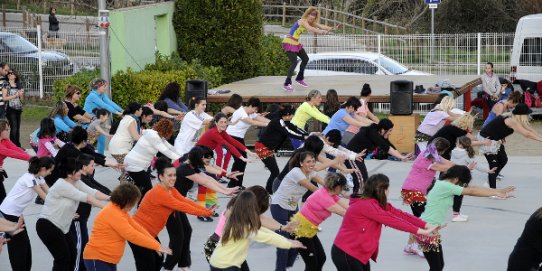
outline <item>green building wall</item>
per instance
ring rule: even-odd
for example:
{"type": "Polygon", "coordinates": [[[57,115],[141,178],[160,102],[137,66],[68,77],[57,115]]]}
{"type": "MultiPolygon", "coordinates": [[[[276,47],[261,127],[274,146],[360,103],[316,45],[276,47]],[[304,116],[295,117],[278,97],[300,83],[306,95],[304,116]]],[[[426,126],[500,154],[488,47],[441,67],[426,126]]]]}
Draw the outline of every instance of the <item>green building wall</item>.
{"type": "Polygon", "coordinates": [[[155,63],[155,51],[168,56],[176,50],[176,41],[175,34],[172,23],[172,19],[174,10],[174,2],[168,2],[114,10],[110,11],[110,29],[109,33],[110,39],[111,73],[114,74],[118,71],[130,68],[137,71],[142,70],[146,64],[155,63]]]}

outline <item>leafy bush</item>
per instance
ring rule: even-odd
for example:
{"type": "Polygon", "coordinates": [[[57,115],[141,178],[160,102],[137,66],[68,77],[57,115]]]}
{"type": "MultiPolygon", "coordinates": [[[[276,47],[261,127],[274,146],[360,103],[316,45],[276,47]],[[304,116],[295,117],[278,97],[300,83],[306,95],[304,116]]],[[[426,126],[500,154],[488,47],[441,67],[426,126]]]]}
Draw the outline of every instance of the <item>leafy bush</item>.
{"type": "Polygon", "coordinates": [[[188,60],[199,59],[206,66],[221,66],[226,72],[224,76],[225,81],[229,82],[259,75],[259,71],[262,46],[263,8],[261,0],[246,0],[242,1],[234,0],[177,0],[174,13],[173,22],[177,38],[178,50],[181,58],[188,60]]]}
{"type": "Polygon", "coordinates": [[[268,34],[270,35],[263,36],[262,42],[262,56],[260,64],[260,75],[265,76],[284,76],[287,72],[289,65],[289,61],[287,56],[282,48],[282,39],[276,36],[268,34]]]}
{"type": "MultiPolygon", "coordinates": [[[[122,107],[133,101],[142,103],[155,102],[166,85],[171,82],[178,82],[181,87],[181,99],[185,94],[185,80],[196,79],[208,80],[209,87],[216,86],[222,83],[222,73],[220,68],[214,67],[205,67],[197,62],[185,63],[177,67],[170,58],[161,57],[157,65],[148,65],[146,69],[138,72],[131,70],[118,72],[112,77],[111,84],[113,100],[122,107]],[[176,70],[171,70],[165,69],[165,67],[180,68],[176,70]]],[[[99,71],[79,73],[65,79],[56,81],[54,87],[55,98],[59,100],[63,98],[66,85],[70,84],[74,84],[80,87],[82,91],[82,97],[87,97],[89,90],[88,84],[93,79],[99,77],[99,71]]],[[[84,105],[84,98],[79,103],[84,105]]]]}

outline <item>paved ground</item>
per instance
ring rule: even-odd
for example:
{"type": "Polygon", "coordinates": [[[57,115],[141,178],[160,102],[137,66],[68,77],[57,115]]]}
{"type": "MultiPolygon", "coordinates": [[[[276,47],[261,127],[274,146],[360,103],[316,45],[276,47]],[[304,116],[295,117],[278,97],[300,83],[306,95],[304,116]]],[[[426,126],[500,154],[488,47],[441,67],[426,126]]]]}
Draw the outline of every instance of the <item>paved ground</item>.
{"type": "MultiPolygon", "coordinates": [[[[515,185],[517,189],[516,198],[505,201],[467,197],[464,201],[463,212],[471,217],[467,223],[451,223],[442,232],[446,270],[505,270],[507,258],[523,228],[525,222],[531,213],[542,205],[542,199],[538,193],[542,188],[542,182],[540,182],[542,158],[538,156],[525,157],[513,156],[503,172],[505,179],[497,185],[515,185]]],[[[402,255],[402,250],[408,234],[384,227],[380,245],[379,263],[372,263],[373,270],[428,270],[425,260],[414,256],[402,255]]],[[[387,174],[392,180],[390,202],[405,210],[409,210],[399,200],[400,187],[410,167],[411,162],[371,161],[367,164],[370,172],[381,172],[387,174]]],[[[33,204],[26,210],[25,215],[33,249],[33,271],[50,270],[53,258],[36,235],[35,222],[41,207],[33,204]]],[[[193,270],[209,270],[203,257],[202,250],[203,243],[213,231],[216,223],[203,223],[191,216],[190,219],[194,230],[192,241],[193,270]]],[[[274,270],[275,250],[270,247],[257,244],[252,246],[248,261],[253,270],[268,271],[274,270]]],[[[334,216],[322,225],[323,230],[319,235],[328,254],[333,240],[341,221],[340,217],[334,216]]],[[[246,181],[247,186],[264,183],[268,175],[261,162],[248,165],[246,181]]],[[[5,166],[10,176],[4,183],[9,190],[19,175],[25,172],[27,164],[7,158],[5,166]]],[[[118,173],[110,169],[98,168],[96,178],[112,189],[117,183],[118,173]]],[[[118,270],[134,270],[134,259],[128,246],[118,270]]],[[[0,254],[0,270],[10,270],[7,250],[0,254]]],[[[481,185],[486,176],[476,171],[473,184],[481,185]]],[[[323,270],[336,270],[329,257],[323,270]]],[[[303,270],[304,266],[302,260],[298,259],[293,270],[303,270]]],[[[164,230],[159,236],[163,243],[167,243],[167,234],[164,230]]],[[[281,165],[285,164],[287,158],[283,157],[278,159],[281,165]]],[[[225,206],[227,198],[220,198],[220,205],[225,206]]],[[[99,211],[94,209],[93,216],[99,211]]],[[[93,225],[91,219],[89,226],[93,225]]]]}

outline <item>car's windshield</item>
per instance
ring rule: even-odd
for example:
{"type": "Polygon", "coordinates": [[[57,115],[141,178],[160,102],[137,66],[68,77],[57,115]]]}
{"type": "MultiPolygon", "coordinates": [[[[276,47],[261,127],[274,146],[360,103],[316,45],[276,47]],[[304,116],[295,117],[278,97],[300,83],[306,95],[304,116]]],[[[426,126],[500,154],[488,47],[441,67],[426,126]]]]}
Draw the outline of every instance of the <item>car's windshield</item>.
{"type": "Polygon", "coordinates": [[[383,68],[387,70],[393,74],[402,74],[408,71],[408,68],[389,58],[384,56],[380,56],[379,58],[380,60],[380,64],[383,68]]]}
{"type": "Polygon", "coordinates": [[[19,36],[15,35],[11,35],[6,37],[3,39],[4,46],[8,47],[10,52],[17,53],[34,53],[38,51],[38,48],[31,43],[25,39],[19,36]]]}

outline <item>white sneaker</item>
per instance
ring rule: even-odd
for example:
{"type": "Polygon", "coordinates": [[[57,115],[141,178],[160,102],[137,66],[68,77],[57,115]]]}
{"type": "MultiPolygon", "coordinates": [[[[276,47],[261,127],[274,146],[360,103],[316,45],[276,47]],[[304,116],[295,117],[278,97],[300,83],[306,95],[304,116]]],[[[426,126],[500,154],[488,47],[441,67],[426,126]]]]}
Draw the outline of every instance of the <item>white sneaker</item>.
{"type": "Polygon", "coordinates": [[[468,219],[468,215],[460,214],[456,215],[453,215],[452,222],[466,222],[468,219]]]}
{"type": "Polygon", "coordinates": [[[503,179],[504,177],[502,174],[498,174],[496,178],[499,180],[503,179]]]}

